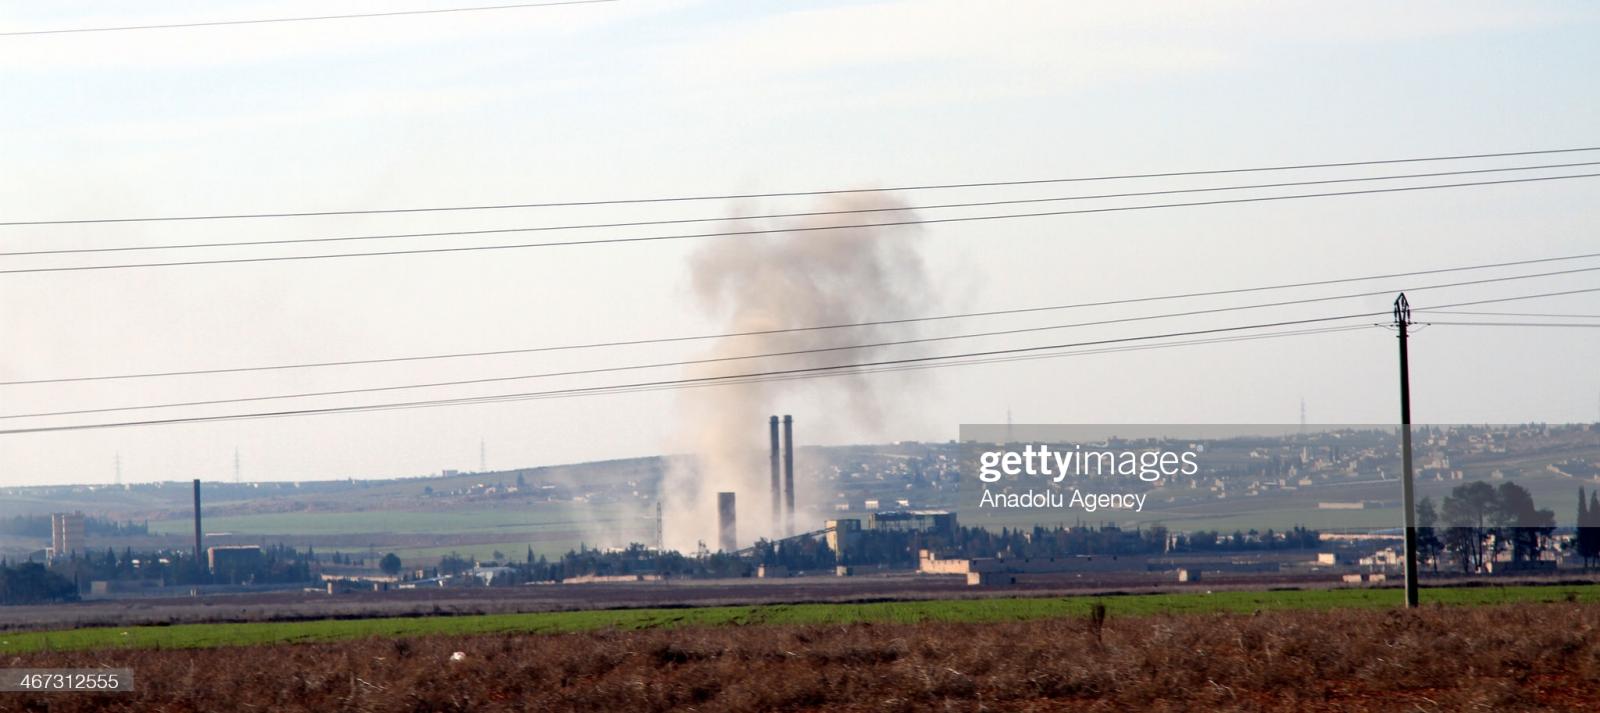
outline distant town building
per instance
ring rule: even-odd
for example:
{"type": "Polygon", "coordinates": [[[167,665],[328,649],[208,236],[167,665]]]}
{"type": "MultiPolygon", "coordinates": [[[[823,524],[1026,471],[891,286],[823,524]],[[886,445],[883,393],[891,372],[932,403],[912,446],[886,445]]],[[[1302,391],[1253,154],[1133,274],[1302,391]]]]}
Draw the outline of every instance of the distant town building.
{"type": "Polygon", "coordinates": [[[1399,567],[1404,565],[1403,548],[1388,547],[1377,550],[1368,556],[1360,557],[1357,562],[1360,566],[1375,567],[1399,567]]]}
{"type": "Polygon", "coordinates": [[[56,513],[51,516],[52,533],[51,548],[47,554],[53,558],[69,556],[76,552],[85,551],[86,527],[86,517],[81,511],[72,513],[56,513]]]}

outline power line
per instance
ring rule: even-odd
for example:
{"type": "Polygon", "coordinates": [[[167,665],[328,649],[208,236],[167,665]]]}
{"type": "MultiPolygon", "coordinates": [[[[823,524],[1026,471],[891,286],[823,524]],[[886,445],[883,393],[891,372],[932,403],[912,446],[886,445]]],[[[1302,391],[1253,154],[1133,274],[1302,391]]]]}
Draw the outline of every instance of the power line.
{"type": "Polygon", "coordinates": [[[1600,150],[1600,146],[1538,150],[1289,165],[1058,178],[939,184],[904,185],[894,187],[803,190],[757,193],[703,195],[475,205],[317,211],[287,211],[256,213],[35,220],[0,222],[0,226],[44,225],[302,217],[565,207],[681,202],[888,192],[993,187],[1227,174],[1255,172],[1333,168],[1571,153],[1600,150]]]}
{"type": "MultiPolygon", "coordinates": [[[[200,375],[449,359],[684,342],[828,330],[1022,314],[1238,294],[1467,271],[1557,262],[1600,257],[1600,253],[1583,254],[1414,271],[1261,286],[1172,294],[1059,305],[1018,308],[785,328],[552,346],[444,354],[256,366],[5,381],[0,386],[200,375]]],[[[1555,273],[1541,273],[1536,276],[1566,273],[1562,271],[1555,273]]],[[[1494,280],[1523,279],[1519,276],[1494,280]]]]}
{"type": "MultiPolygon", "coordinates": [[[[772,358],[884,347],[1026,333],[1199,314],[1191,312],[1092,322],[956,335],[806,349],[725,357],[718,357],[544,373],[440,382],[386,386],[222,399],[48,412],[0,415],[0,419],[32,418],[169,408],[218,405],[222,404],[406,390],[588,375],[772,358]]],[[[1226,311],[1256,307],[1251,306],[1221,310],[1207,310],[1201,312],[1226,311]]]]}
{"type": "MultiPolygon", "coordinates": [[[[1094,326],[1102,326],[1181,317],[1191,317],[1246,310],[1300,305],[1389,294],[1393,289],[1379,291],[1194,310],[1162,314],[961,334],[813,348],[745,355],[683,360],[611,367],[600,367],[525,375],[490,377],[461,380],[235,398],[33,413],[0,415],[0,420],[10,419],[75,415],[151,409],[203,406],[296,398],[318,397],[470,385],[620,372],[794,356],[988,337],[1003,336],[1094,326]]],[[[1596,271],[1599,266],[1543,273],[1489,278],[1408,288],[1411,292],[1495,283],[1596,271]]]]}
{"type": "Polygon", "coordinates": [[[1572,318],[1585,319],[1600,319],[1600,314],[1541,313],[1514,312],[1480,311],[1434,310],[1414,310],[1431,314],[1443,314],[1512,317],[1572,318]]]}
{"type": "MultiPolygon", "coordinates": [[[[1170,347],[1246,341],[1291,336],[1311,335],[1372,329],[1377,325],[1362,324],[1292,330],[1283,330],[1269,333],[1227,336],[1139,345],[1130,345],[1040,354],[1034,354],[978,359],[964,359],[946,363],[894,366],[858,370],[839,375],[848,375],[918,370],[951,366],[1016,362],[1111,353],[1118,353],[1170,347]]],[[[762,379],[761,382],[808,378],[802,375],[762,379]]],[[[627,393],[622,390],[609,393],[627,393]]]]}
{"type": "Polygon", "coordinates": [[[187,28],[333,20],[376,18],[381,17],[459,13],[609,3],[618,0],[564,0],[547,2],[416,10],[361,13],[333,15],[179,23],[156,24],[131,26],[119,26],[0,32],[0,37],[17,36],[112,32],[142,30],[187,28]]]}
{"type": "Polygon", "coordinates": [[[1510,327],[1550,327],[1573,328],[1595,328],[1600,327],[1600,323],[1560,323],[1538,322],[1512,322],[1454,321],[1431,321],[1424,323],[1430,325],[1461,326],[1487,326],[1510,327]]]}
{"type": "MultiPolygon", "coordinates": [[[[1389,294],[1395,290],[1387,290],[1194,310],[1161,314],[961,334],[813,348],[745,355],[707,358],[610,367],[601,367],[526,375],[491,377],[462,380],[249,397],[21,414],[0,415],[0,420],[7,419],[76,415],[162,408],[202,406],[295,398],[302,398],[482,384],[535,379],[592,375],[597,374],[804,355],[978,338],[1013,335],[1183,317],[1199,316],[1246,310],[1300,305],[1389,294]]],[[[1489,278],[1408,288],[1412,292],[1540,278],[1600,270],[1599,266],[1543,273],[1489,278]]]]}
{"type": "Polygon", "coordinates": [[[93,270],[130,269],[366,257],[465,252],[586,245],[634,243],[704,238],[905,226],[1043,217],[1229,204],[1237,204],[1312,198],[1389,193],[1599,177],[1600,173],[1590,173],[1461,183],[1259,197],[1223,199],[1208,201],[978,216],[906,220],[844,225],[808,226],[685,234],[502,245],[466,246],[387,251],[166,262],[33,268],[0,270],[0,274],[48,273],[93,270]]]}
{"type": "Polygon", "coordinates": [[[421,238],[590,229],[602,229],[715,222],[726,222],[890,212],[967,208],[1196,193],[1423,178],[1600,165],[1600,161],[1582,162],[1424,173],[1194,188],[973,202],[866,208],[714,217],[520,227],[471,230],[244,241],[35,250],[0,252],[0,256],[26,256],[164,250],[252,247],[256,246],[421,238]]]}
{"type": "MultiPolygon", "coordinates": [[[[1096,326],[1276,306],[1270,304],[1225,308],[1068,324],[859,344],[854,344],[734,356],[696,359],[507,376],[448,381],[247,397],[46,412],[0,415],[0,419],[11,419],[79,415],[125,411],[214,405],[286,399],[330,396],[506,382],[536,379],[592,375],[604,373],[702,365],[707,364],[805,355],[997,336],[1004,336],[1089,326],[1096,326]]],[[[1321,301],[1317,299],[1278,304],[1321,301]]]]}
{"type": "MultiPolygon", "coordinates": [[[[902,365],[943,363],[955,359],[1036,353],[1083,347],[1150,341],[1159,339],[1220,334],[1257,329],[1312,324],[1390,314],[1385,311],[1329,316],[1090,341],[905,358],[871,362],[842,364],[730,375],[663,380],[594,387],[583,387],[499,395],[353,406],[290,410],[227,415],[0,430],[0,435],[82,430],[147,425],[161,425],[377,411],[536,399],[574,397],[646,390],[659,390],[730,384],[758,378],[803,375],[817,376],[832,373],[865,373],[864,368],[902,365]]],[[[1600,292],[1600,287],[1451,303],[1440,308],[1471,306],[1586,293],[1600,292]]]]}
{"type": "Polygon", "coordinates": [[[113,423],[0,430],[0,435],[63,431],[142,425],[164,425],[215,421],[387,410],[429,406],[457,405],[526,399],[601,394],[619,390],[634,390],[644,387],[679,388],[716,383],[735,383],[740,379],[837,372],[869,367],[935,362],[967,357],[984,357],[1153,340],[1165,338],[1216,334],[1255,329],[1316,323],[1385,314],[1380,312],[1354,314],[1217,328],[1082,342],[898,359],[861,363],[843,364],[721,376],[665,380],[608,386],[574,388],[516,394],[312,409],[113,423]]]}
{"type": "MultiPolygon", "coordinates": [[[[817,374],[790,374],[778,376],[757,376],[733,379],[722,382],[676,386],[671,388],[697,388],[808,379],[812,378],[846,376],[932,369],[959,366],[1004,363],[1148,350],[1172,347],[1221,343],[1372,329],[1378,325],[1360,324],[1272,332],[1108,347],[984,358],[964,358],[944,362],[885,366],[817,374]]],[[[643,387],[619,386],[615,387],[595,387],[595,391],[587,395],[608,395],[656,391],[668,388],[655,386],[643,387]]],[[[494,403],[502,401],[537,400],[541,398],[564,398],[571,395],[558,395],[546,397],[523,397],[514,395],[481,397],[463,402],[467,404],[494,403]]],[[[422,408],[427,406],[409,406],[403,408],[422,408]]]]}

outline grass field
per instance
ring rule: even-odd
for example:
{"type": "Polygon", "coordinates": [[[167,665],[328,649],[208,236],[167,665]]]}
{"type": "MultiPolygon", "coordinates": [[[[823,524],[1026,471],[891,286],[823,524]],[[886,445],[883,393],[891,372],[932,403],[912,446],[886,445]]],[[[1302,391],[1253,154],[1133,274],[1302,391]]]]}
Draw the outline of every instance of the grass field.
{"type": "MultiPolygon", "coordinates": [[[[1396,589],[1337,589],[1248,592],[1191,593],[1054,598],[1007,598],[847,604],[807,604],[420,617],[99,628],[9,634],[0,639],[0,654],[116,648],[195,648],[337,641],[357,638],[512,633],[551,634],[611,629],[634,630],[697,626],[806,625],[869,623],[911,624],[929,622],[970,623],[1034,620],[1087,615],[1094,603],[1103,603],[1112,616],[1355,608],[1396,607],[1402,594],[1396,589]]],[[[1423,590],[1423,603],[1452,606],[1540,602],[1600,602],[1600,585],[1556,585],[1542,586],[1446,588],[1423,590]]]]}

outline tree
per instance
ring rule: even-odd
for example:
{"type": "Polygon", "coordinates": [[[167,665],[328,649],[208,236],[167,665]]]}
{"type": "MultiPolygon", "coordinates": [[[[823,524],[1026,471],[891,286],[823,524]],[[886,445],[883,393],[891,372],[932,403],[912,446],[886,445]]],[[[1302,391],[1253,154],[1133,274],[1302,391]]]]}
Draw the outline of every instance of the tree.
{"type": "Polygon", "coordinates": [[[473,563],[468,560],[455,551],[441,557],[438,570],[441,575],[454,575],[468,570],[473,567],[473,563]]]}
{"type": "Polygon", "coordinates": [[[1437,535],[1435,528],[1438,517],[1433,501],[1426,497],[1417,505],[1417,541],[1418,555],[1423,561],[1431,562],[1434,572],[1438,573],[1438,559],[1444,548],[1444,544],[1437,535]]]}
{"type": "Polygon", "coordinates": [[[1586,528],[1590,535],[1590,549],[1595,559],[1600,559],[1600,491],[1591,491],[1588,509],[1589,519],[1586,528]]]}
{"type": "Polygon", "coordinates": [[[1511,482],[1505,482],[1500,485],[1497,491],[1496,510],[1492,517],[1498,527],[1497,534],[1509,541],[1512,550],[1513,562],[1537,561],[1545,548],[1545,544],[1555,528],[1554,511],[1537,509],[1530,493],[1524,488],[1511,482]]]}
{"type": "Polygon", "coordinates": [[[391,576],[397,575],[401,571],[402,565],[401,559],[395,553],[391,552],[383,556],[379,564],[381,571],[391,576]]]}
{"type": "Polygon", "coordinates": [[[1455,487],[1443,502],[1443,516],[1449,526],[1446,532],[1446,548],[1456,553],[1462,560],[1463,572],[1482,571],[1486,560],[1484,546],[1489,534],[1488,529],[1491,517],[1497,512],[1498,495],[1493,487],[1483,481],[1476,481],[1455,487]]]}
{"type": "Polygon", "coordinates": [[[1587,506],[1584,491],[1580,487],[1578,497],[1579,505],[1577,519],[1577,532],[1575,543],[1577,554],[1583,561],[1585,569],[1589,568],[1595,560],[1600,559],[1600,502],[1595,499],[1595,494],[1591,492],[1587,506]]]}

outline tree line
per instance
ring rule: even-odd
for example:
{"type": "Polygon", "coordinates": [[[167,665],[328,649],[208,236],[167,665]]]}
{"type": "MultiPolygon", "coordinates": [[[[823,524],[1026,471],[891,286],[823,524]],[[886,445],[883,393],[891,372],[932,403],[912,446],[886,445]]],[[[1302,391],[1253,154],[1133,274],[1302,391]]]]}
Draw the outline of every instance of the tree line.
{"type": "Polygon", "coordinates": [[[1418,556],[1437,572],[1445,556],[1450,557],[1463,573],[1486,572],[1505,552],[1510,552],[1513,568],[1542,559],[1544,553],[1552,547],[1557,518],[1552,510],[1537,508],[1528,490],[1508,480],[1497,487],[1481,480],[1457,486],[1436,507],[1431,498],[1424,498],[1417,506],[1418,556]]]}
{"type": "Polygon", "coordinates": [[[1572,547],[1586,569],[1600,564],[1600,492],[1590,492],[1586,502],[1584,490],[1580,487],[1578,495],[1577,531],[1572,547]]]}
{"type": "MultiPolygon", "coordinates": [[[[622,549],[603,550],[582,545],[553,560],[534,553],[530,547],[524,562],[495,561],[513,573],[495,578],[497,585],[539,581],[557,581],[583,576],[619,576],[647,574],[687,578],[724,578],[753,576],[758,565],[786,567],[790,572],[831,570],[835,565],[916,567],[920,550],[927,549],[949,556],[1035,558],[1087,555],[1121,555],[1250,550],[1315,548],[1319,532],[1297,526],[1290,530],[1224,534],[1212,530],[1170,537],[1165,527],[1125,530],[1112,526],[1061,526],[992,530],[961,526],[950,532],[863,530],[851,533],[842,552],[835,552],[823,538],[801,538],[779,541],[760,540],[741,556],[702,549],[691,556],[675,551],[660,552],[637,543],[622,549]]],[[[438,575],[454,575],[469,571],[479,563],[454,553],[442,557],[435,571],[438,575]]],[[[398,557],[392,564],[399,571],[398,557]]]]}

